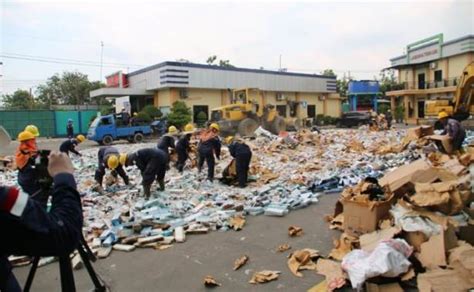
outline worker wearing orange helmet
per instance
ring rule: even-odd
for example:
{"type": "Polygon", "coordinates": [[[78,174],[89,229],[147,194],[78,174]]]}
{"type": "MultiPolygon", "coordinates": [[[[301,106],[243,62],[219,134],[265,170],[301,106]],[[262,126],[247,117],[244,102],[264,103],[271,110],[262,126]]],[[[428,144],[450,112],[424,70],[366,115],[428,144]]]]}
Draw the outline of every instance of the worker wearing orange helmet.
{"type": "Polygon", "coordinates": [[[450,117],[446,111],[441,111],[438,115],[438,119],[444,127],[444,132],[443,130],[442,135],[448,135],[451,139],[453,147],[453,151],[461,150],[463,142],[464,142],[466,135],[465,129],[460,122],[450,117]]]}

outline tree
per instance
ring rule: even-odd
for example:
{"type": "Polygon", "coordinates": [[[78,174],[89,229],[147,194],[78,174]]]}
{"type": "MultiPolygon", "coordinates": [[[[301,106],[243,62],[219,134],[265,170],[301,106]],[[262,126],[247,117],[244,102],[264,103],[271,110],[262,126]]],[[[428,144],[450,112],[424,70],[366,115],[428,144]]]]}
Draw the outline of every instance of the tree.
{"type": "MultiPolygon", "coordinates": [[[[73,105],[81,105],[91,102],[89,92],[93,90],[106,86],[104,84],[98,81],[90,82],[87,75],[79,72],[63,72],[62,75],[56,74],[49,78],[45,84],[39,86],[37,90],[39,100],[46,105],[62,104],[73,105]]],[[[102,100],[98,100],[93,102],[94,103],[102,105],[109,102],[102,100]]]]}
{"type": "Polygon", "coordinates": [[[334,77],[338,77],[337,76],[334,72],[333,69],[325,69],[322,73],[321,71],[322,75],[334,77]]]}
{"type": "Polygon", "coordinates": [[[2,95],[3,106],[8,109],[31,109],[36,107],[36,103],[35,101],[28,91],[19,89],[12,94],[8,94],[2,95]]]}
{"type": "Polygon", "coordinates": [[[382,70],[379,75],[380,77],[380,82],[379,80],[380,87],[380,91],[384,97],[387,91],[396,90],[398,86],[398,83],[396,79],[394,70],[382,70]]]}
{"type": "Polygon", "coordinates": [[[225,67],[229,68],[236,67],[232,65],[229,60],[222,60],[221,58],[217,64],[215,62],[217,61],[217,57],[216,55],[212,55],[207,58],[206,63],[209,65],[217,65],[221,67],[225,67]]]}
{"type": "Polygon", "coordinates": [[[142,109],[142,113],[143,112],[147,113],[150,117],[152,119],[159,118],[163,115],[161,111],[156,107],[152,105],[147,105],[142,109]]]}
{"type": "Polygon", "coordinates": [[[176,126],[177,128],[181,128],[183,127],[192,120],[192,116],[191,109],[187,107],[185,103],[181,101],[177,101],[175,102],[174,102],[170,111],[170,112],[167,117],[168,119],[168,124],[176,126]]]}
{"type": "Polygon", "coordinates": [[[207,114],[203,111],[200,111],[196,116],[196,122],[199,126],[203,126],[207,122],[208,118],[207,114]]]}

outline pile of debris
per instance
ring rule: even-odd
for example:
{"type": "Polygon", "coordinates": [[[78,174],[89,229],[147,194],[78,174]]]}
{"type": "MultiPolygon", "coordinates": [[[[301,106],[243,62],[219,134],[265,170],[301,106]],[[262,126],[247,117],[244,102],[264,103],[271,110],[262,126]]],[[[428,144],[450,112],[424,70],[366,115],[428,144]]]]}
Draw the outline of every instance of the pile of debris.
{"type": "MultiPolygon", "coordinates": [[[[335,213],[327,218],[331,228],[343,231],[340,239],[335,241],[335,248],[324,261],[329,261],[338,272],[337,277],[327,277],[320,287],[330,290],[351,284],[353,288],[360,289],[365,285],[366,291],[381,291],[386,288],[392,291],[404,291],[417,288],[421,291],[465,291],[474,286],[474,207],[472,191],[474,178],[474,146],[470,146],[464,155],[454,156],[433,152],[427,156],[402,166],[386,174],[378,180],[372,177],[368,177],[355,186],[345,188],[335,208],[335,213]]],[[[415,144],[421,141],[409,137],[415,144]]],[[[324,270],[318,272],[324,274],[324,270]]]]}

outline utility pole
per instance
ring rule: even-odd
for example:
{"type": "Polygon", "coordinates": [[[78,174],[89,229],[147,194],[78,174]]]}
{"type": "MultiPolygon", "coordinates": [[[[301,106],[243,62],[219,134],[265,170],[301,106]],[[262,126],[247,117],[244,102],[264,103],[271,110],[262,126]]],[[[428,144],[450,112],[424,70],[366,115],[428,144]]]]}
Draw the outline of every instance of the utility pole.
{"type": "Polygon", "coordinates": [[[282,67],[282,56],[280,53],[279,58],[279,71],[281,71],[282,67]]]}
{"type": "Polygon", "coordinates": [[[33,102],[34,102],[32,94],[32,89],[30,86],[29,90],[29,94],[31,102],[30,100],[30,109],[34,108],[33,107],[33,102]]]}
{"type": "Polygon", "coordinates": [[[104,44],[102,40],[101,42],[101,52],[100,67],[100,80],[102,83],[102,78],[103,62],[103,50],[104,44]]]}

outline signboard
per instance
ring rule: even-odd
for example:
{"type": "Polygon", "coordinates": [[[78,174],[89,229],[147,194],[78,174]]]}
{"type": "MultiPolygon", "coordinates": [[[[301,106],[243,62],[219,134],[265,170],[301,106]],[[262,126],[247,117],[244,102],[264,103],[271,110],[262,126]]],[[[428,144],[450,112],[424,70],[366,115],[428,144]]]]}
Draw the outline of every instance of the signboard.
{"type": "Polygon", "coordinates": [[[408,53],[409,63],[412,64],[421,63],[430,61],[438,59],[441,57],[440,52],[439,46],[437,44],[421,49],[416,49],[408,53]]]}

